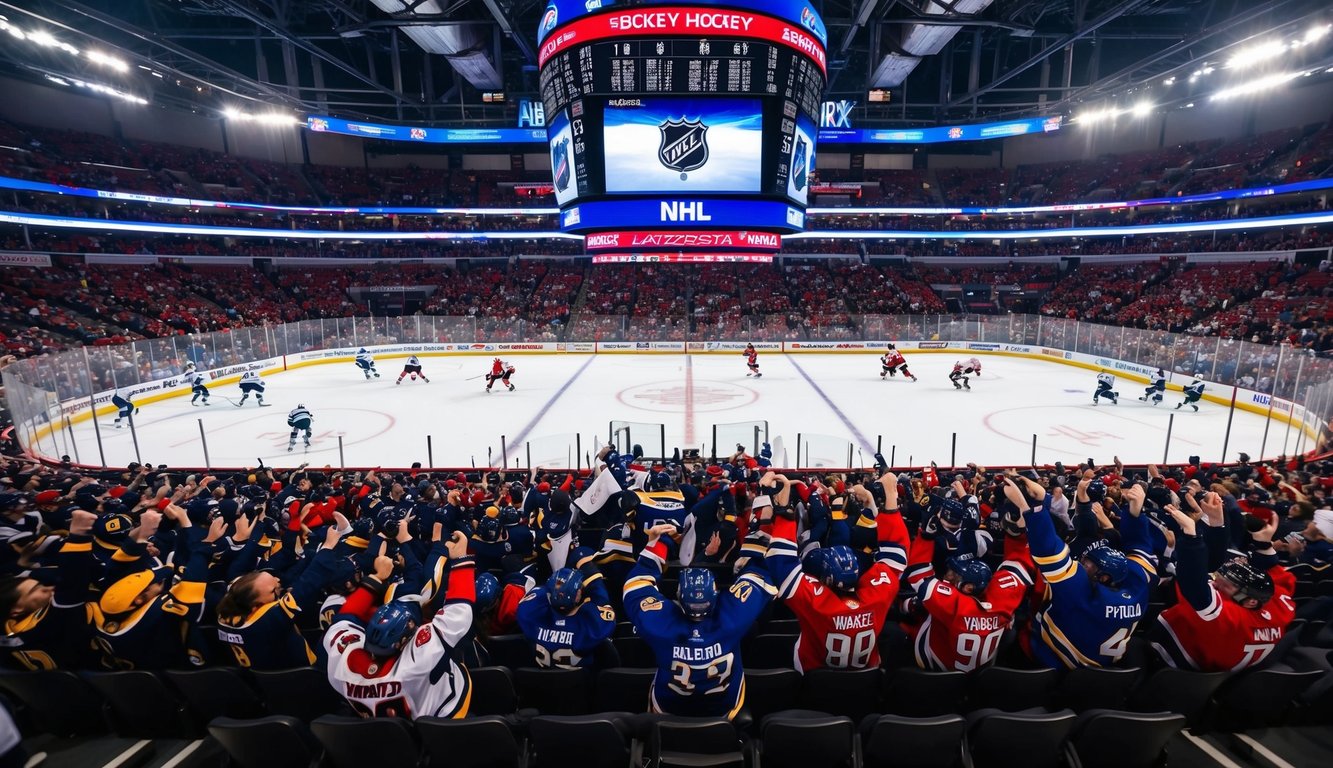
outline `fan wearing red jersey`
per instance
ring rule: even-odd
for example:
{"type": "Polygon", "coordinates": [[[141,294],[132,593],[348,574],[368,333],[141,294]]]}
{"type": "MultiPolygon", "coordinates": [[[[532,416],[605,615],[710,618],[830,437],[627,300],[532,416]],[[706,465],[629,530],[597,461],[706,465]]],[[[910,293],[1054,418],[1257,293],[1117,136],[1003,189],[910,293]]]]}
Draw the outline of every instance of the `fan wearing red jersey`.
{"type": "Polygon", "coordinates": [[[1165,662],[1174,667],[1206,672],[1237,671],[1263,662],[1281,639],[1295,614],[1295,576],[1279,565],[1271,542],[1279,521],[1275,515],[1253,537],[1255,549],[1248,558],[1239,558],[1222,564],[1209,581],[1207,533],[1226,530],[1222,498],[1211,491],[1198,503],[1204,514],[1199,521],[1171,506],[1165,507],[1182,530],[1176,545],[1178,602],[1160,613],[1152,645],[1165,662]]]}
{"type": "MultiPolygon", "coordinates": [[[[801,572],[798,555],[796,514],[790,505],[775,504],[772,538],[765,562],[779,586],[781,596],[796,616],[801,630],[795,648],[794,668],[800,672],[819,668],[862,669],[880,666],[877,639],[899,587],[900,576],[905,566],[909,534],[898,510],[897,477],[887,472],[878,481],[884,489],[884,509],[878,509],[873,494],[859,484],[850,489],[851,496],[865,509],[875,511],[878,550],[875,562],[861,574],[855,553],[845,544],[827,548],[825,556],[826,574],[822,581],[801,572]]],[[[783,486],[794,485],[805,499],[803,484],[793,484],[784,477],[774,476],[783,486]]]]}
{"type": "Polygon", "coordinates": [[[948,558],[948,571],[942,579],[931,572],[935,545],[927,525],[912,545],[906,574],[908,582],[918,593],[914,601],[927,615],[920,624],[908,629],[913,636],[916,661],[921,668],[934,671],[971,671],[990,665],[994,660],[1005,631],[1010,627],[1014,613],[1033,584],[1030,568],[1031,558],[1023,531],[1024,523],[1021,514],[1030,508],[1026,499],[1012,482],[1006,479],[1005,494],[1021,513],[1016,520],[1006,520],[1005,551],[1006,559],[993,574],[988,565],[967,553],[948,558]]]}

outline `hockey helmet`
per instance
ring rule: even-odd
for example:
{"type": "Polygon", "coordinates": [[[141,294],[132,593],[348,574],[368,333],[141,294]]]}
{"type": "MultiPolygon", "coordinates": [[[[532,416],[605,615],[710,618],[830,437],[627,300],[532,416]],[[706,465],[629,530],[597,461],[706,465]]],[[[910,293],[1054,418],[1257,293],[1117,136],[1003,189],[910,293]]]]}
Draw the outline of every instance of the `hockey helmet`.
{"type": "Polygon", "coordinates": [[[399,523],[407,517],[409,510],[403,507],[386,507],[380,509],[375,516],[375,526],[377,531],[391,538],[397,536],[399,523]]]}
{"type": "Polygon", "coordinates": [[[477,538],[484,542],[490,543],[499,542],[502,531],[502,525],[498,517],[485,516],[478,520],[476,527],[476,534],[477,538]]]}
{"type": "Polygon", "coordinates": [[[1108,546],[1103,545],[1094,547],[1085,552],[1081,559],[1091,563],[1095,568],[1096,572],[1092,574],[1097,581],[1102,582],[1101,576],[1105,574],[1108,578],[1106,582],[1109,586],[1118,586],[1129,576],[1129,559],[1121,552],[1108,546]]]}
{"type": "Polygon", "coordinates": [[[400,644],[415,627],[418,620],[418,610],[416,606],[402,601],[393,601],[377,608],[366,628],[365,650],[375,656],[380,657],[392,656],[398,651],[400,644]]]}
{"type": "Polygon", "coordinates": [[[520,524],[522,520],[521,512],[515,507],[511,505],[507,505],[500,509],[499,518],[502,525],[509,526],[520,524]]]}
{"type": "Polygon", "coordinates": [[[948,569],[958,577],[957,586],[972,584],[975,592],[984,592],[992,577],[992,570],[989,565],[970,554],[961,554],[948,558],[947,563],[948,569]]]}
{"type": "Polygon", "coordinates": [[[860,577],[859,566],[856,556],[852,549],[846,545],[835,545],[825,549],[823,579],[826,584],[841,592],[850,592],[856,589],[860,577]]]}
{"type": "Polygon", "coordinates": [[[707,568],[689,567],[681,570],[678,586],[678,600],[686,616],[693,621],[702,620],[711,614],[716,604],[718,593],[712,573],[707,568]]]}
{"type": "Polygon", "coordinates": [[[1275,589],[1273,580],[1267,573],[1255,569],[1245,560],[1239,558],[1228,561],[1218,568],[1215,575],[1224,579],[1236,588],[1230,596],[1233,601],[1243,604],[1246,600],[1252,598],[1259,601],[1255,608],[1263,606],[1272,598],[1275,589]]]}
{"type": "Polygon", "coordinates": [[[1087,487],[1086,492],[1091,502],[1101,502],[1105,499],[1106,491],[1106,484],[1100,479],[1094,479],[1087,487]]]}
{"type": "Polygon", "coordinates": [[[488,609],[498,600],[501,590],[500,582],[494,574],[484,572],[477,575],[475,581],[475,610],[484,611],[488,609]]]}
{"type": "Polygon", "coordinates": [[[133,521],[127,514],[111,514],[99,516],[93,523],[93,534],[95,538],[107,541],[119,541],[124,539],[135,526],[133,521]]]}
{"type": "Polygon", "coordinates": [[[944,497],[941,503],[939,515],[942,522],[954,528],[961,528],[976,529],[980,523],[978,511],[967,504],[964,500],[953,497],[944,497]]]}
{"type": "Polygon", "coordinates": [[[892,343],[888,343],[890,344],[887,344],[887,350],[895,350],[896,346],[892,343]]]}
{"type": "Polygon", "coordinates": [[[808,551],[802,559],[802,566],[804,571],[817,579],[823,581],[827,571],[826,561],[827,557],[827,551],[825,548],[816,546],[808,551]]]}
{"type": "Polygon", "coordinates": [[[363,539],[368,539],[374,534],[375,522],[371,517],[361,517],[351,521],[351,535],[363,539]]]}
{"type": "Polygon", "coordinates": [[[663,471],[658,471],[650,474],[648,481],[648,486],[650,491],[665,491],[673,489],[675,484],[669,472],[663,471]]]}
{"type": "Polygon", "coordinates": [[[566,567],[556,570],[548,580],[546,584],[548,601],[553,609],[562,613],[568,613],[578,606],[581,598],[581,593],[584,581],[583,576],[578,570],[566,567]]]}

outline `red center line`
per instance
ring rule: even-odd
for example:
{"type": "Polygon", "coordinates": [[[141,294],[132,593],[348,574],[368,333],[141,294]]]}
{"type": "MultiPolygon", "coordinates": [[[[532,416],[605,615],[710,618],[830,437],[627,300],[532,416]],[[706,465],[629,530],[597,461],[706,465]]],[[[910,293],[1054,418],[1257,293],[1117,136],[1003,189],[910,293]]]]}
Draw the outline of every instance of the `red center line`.
{"type": "Polygon", "coordinates": [[[688,353],[685,357],[685,386],[684,409],[684,445],[693,446],[695,441],[694,408],[694,389],[693,382],[692,359],[688,353]]]}

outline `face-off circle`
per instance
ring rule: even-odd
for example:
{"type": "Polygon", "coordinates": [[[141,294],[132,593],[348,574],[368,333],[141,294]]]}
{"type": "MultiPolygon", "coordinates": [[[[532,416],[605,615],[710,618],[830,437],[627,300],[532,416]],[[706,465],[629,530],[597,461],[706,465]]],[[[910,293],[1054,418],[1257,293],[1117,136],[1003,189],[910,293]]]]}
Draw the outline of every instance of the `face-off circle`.
{"type": "Polygon", "coordinates": [[[682,413],[689,401],[695,412],[722,411],[751,404],[757,400],[758,395],[754,390],[733,383],[705,381],[696,383],[690,388],[684,384],[664,383],[643,384],[620,391],[616,397],[620,403],[633,408],[655,412],[682,413]]]}

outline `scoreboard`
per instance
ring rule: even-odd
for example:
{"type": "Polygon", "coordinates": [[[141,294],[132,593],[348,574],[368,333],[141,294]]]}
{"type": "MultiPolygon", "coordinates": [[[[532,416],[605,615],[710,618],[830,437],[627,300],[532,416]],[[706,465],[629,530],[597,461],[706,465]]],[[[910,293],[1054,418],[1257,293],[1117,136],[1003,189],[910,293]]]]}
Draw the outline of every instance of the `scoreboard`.
{"type": "Polygon", "coordinates": [[[569,232],[700,227],[788,232],[802,230],[809,183],[814,167],[817,116],[827,78],[826,33],[817,13],[798,0],[736,0],[719,3],[684,0],[627,6],[608,3],[570,3],[551,0],[539,31],[540,90],[548,120],[547,130],[556,198],[562,210],[562,227],[569,232]]]}

